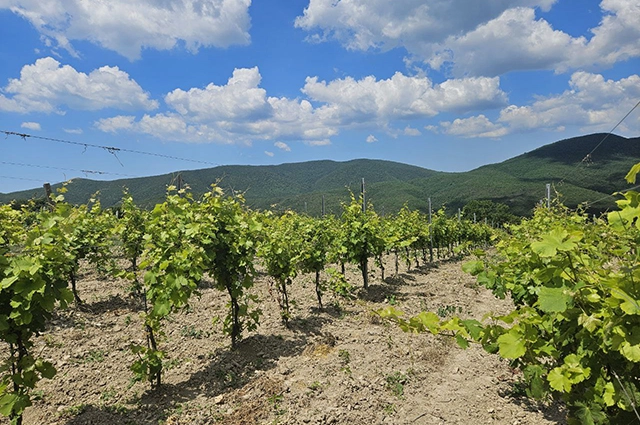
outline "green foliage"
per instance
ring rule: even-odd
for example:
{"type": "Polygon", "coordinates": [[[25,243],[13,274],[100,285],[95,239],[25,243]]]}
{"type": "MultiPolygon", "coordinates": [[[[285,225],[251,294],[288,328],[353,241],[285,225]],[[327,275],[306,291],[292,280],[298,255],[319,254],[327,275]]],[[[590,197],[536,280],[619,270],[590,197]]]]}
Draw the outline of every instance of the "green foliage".
{"type": "Polygon", "coordinates": [[[361,269],[365,289],[368,289],[368,258],[377,256],[382,253],[386,246],[383,236],[381,220],[369,203],[365,211],[361,211],[363,202],[362,198],[357,199],[352,195],[350,204],[343,204],[343,212],[340,220],[341,226],[339,245],[342,256],[346,262],[356,264],[361,269]]]}
{"type": "Polygon", "coordinates": [[[142,288],[138,278],[139,262],[143,252],[145,243],[144,238],[147,221],[149,217],[148,211],[143,210],[136,206],[131,195],[125,190],[118,211],[119,216],[117,222],[114,232],[119,238],[124,256],[131,264],[129,270],[120,270],[117,275],[128,280],[132,283],[132,290],[136,293],[140,293],[142,288]]]}
{"type": "Polygon", "coordinates": [[[64,308],[72,299],[65,278],[72,265],[72,258],[65,249],[65,236],[61,227],[63,218],[47,212],[38,213],[34,217],[35,222],[26,232],[17,226],[20,222],[16,212],[7,206],[0,206],[0,339],[8,345],[8,356],[0,364],[0,414],[9,417],[14,424],[21,424],[23,410],[31,404],[31,392],[41,378],[52,379],[56,372],[52,364],[36,357],[31,351],[33,344],[33,337],[44,330],[45,326],[57,304],[64,308]]]}
{"type": "Polygon", "coordinates": [[[385,377],[386,385],[387,389],[391,392],[397,397],[400,398],[404,396],[404,386],[408,383],[409,377],[401,372],[395,372],[390,374],[385,377]]]}
{"type": "Polygon", "coordinates": [[[186,307],[203,275],[205,267],[205,253],[199,242],[198,227],[199,210],[191,195],[183,190],[175,194],[171,193],[176,188],[170,187],[165,202],[155,206],[146,223],[146,232],[144,236],[145,246],[140,267],[147,270],[144,275],[143,290],[143,298],[145,307],[144,322],[147,339],[147,346],[131,346],[138,359],[132,366],[132,370],[137,379],[146,379],[155,386],[161,385],[162,364],[161,360],[166,354],[158,348],[158,338],[163,337],[162,326],[163,321],[173,310],[186,307]]]}
{"type": "Polygon", "coordinates": [[[291,316],[287,288],[298,274],[299,264],[302,260],[302,250],[303,246],[302,233],[303,223],[299,216],[292,212],[288,212],[278,217],[270,215],[264,217],[265,230],[263,239],[260,245],[259,254],[264,261],[267,272],[275,281],[275,282],[282,319],[286,326],[291,316]]]}
{"type": "Polygon", "coordinates": [[[463,207],[462,214],[468,220],[473,220],[474,214],[477,221],[483,221],[486,219],[488,223],[499,228],[505,224],[515,223],[519,220],[518,217],[511,213],[509,205],[494,202],[490,200],[472,200],[463,207]]]}
{"type": "Polygon", "coordinates": [[[486,351],[498,354],[523,371],[527,395],[537,398],[553,397],[563,400],[568,407],[571,423],[594,424],[630,423],[640,419],[636,400],[640,400],[640,385],[637,379],[640,370],[640,255],[637,247],[640,242],[638,192],[628,191],[618,203],[620,210],[609,213],[607,219],[590,220],[587,215],[558,206],[549,210],[539,208],[531,219],[509,227],[509,234],[496,245],[497,253],[466,264],[464,268],[478,277],[478,282],[491,289],[498,298],[509,294],[515,303],[515,309],[507,315],[490,316],[491,323],[484,325],[474,320],[462,320],[456,317],[441,322],[431,313],[424,313],[408,320],[404,319],[401,312],[390,308],[380,311],[381,316],[394,320],[406,331],[444,333],[455,337],[463,348],[473,341],[480,343],[486,351]]]}
{"type": "Polygon", "coordinates": [[[65,236],[64,242],[65,248],[73,260],[72,265],[67,275],[76,304],[83,304],[76,287],[76,282],[81,261],[86,260],[100,272],[106,274],[112,270],[112,232],[114,225],[114,216],[102,210],[100,202],[92,198],[88,204],[75,207],[63,201],[62,195],[59,195],[55,207],[54,214],[64,218],[62,222],[65,236]]]}
{"type": "Polygon", "coordinates": [[[257,327],[261,313],[260,309],[250,309],[250,303],[257,301],[255,297],[246,296],[245,291],[253,286],[254,267],[253,263],[262,226],[256,214],[252,214],[243,208],[244,200],[241,196],[235,197],[225,197],[223,190],[214,185],[211,191],[205,194],[200,206],[197,220],[190,231],[197,239],[204,252],[204,267],[216,281],[216,288],[229,294],[230,300],[228,313],[224,321],[223,331],[231,336],[233,347],[240,338],[244,329],[252,330],[257,327]]]}
{"type": "Polygon", "coordinates": [[[315,289],[320,309],[322,306],[322,295],[326,288],[320,277],[320,273],[325,267],[329,260],[333,246],[332,242],[336,239],[338,226],[333,216],[329,216],[321,219],[313,219],[309,217],[303,216],[300,219],[299,228],[300,238],[299,263],[300,271],[304,273],[315,273],[315,289]]]}

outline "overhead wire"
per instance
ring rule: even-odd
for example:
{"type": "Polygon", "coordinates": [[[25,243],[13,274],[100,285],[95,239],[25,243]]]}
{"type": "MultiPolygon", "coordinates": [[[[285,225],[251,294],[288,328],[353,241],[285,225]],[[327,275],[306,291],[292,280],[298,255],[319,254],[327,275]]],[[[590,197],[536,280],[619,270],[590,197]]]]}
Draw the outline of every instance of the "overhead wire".
{"type": "MultiPolygon", "coordinates": [[[[576,164],[574,171],[582,165],[585,164],[591,164],[592,160],[592,156],[595,152],[613,133],[633,112],[637,108],[640,106],[640,100],[613,126],[613,127],[610,131],[603,136],[603,137],[590,152],[585,155],[581,161],[576,164]]],[[[565,174],[560,180],[557,184],[560,185],[564,183],[567,178],[573,172],[570,170],[565,173],[565,174]]]]}
{"type": "Polygon", "coordinates": [[[67,171],[80,172],[85,174],[108,175],[120,176],[125,177],[137,177],[132,175],[119,173],[114,173],[110,172],[93,170],[83,169],[76,169],[60,167],[43,165],[31,164],[12,162],[6,161],[0,161],[0,164],[15,166],[29,167],[33,168],[52,169],[56,170],[67,171]]]}
{"type": "Polygon", "coordinates": [[[101,145],[84,142],[71,141],[63,139],[40,136],[5,130],[0,130],[0,132],[7,136],[16,136],[26,140],[29,138],[66,144],[81,146],[85,148],[94,148],[103,150],[115,156],[118,161],[124,166],[117,157],[117,153],[124,152],[157,157],[207,165],[217,166],[221,164],[206,161],[193,159],[151,152],[118,147],[101,145]]]}
{"type": "Polygon", "coordinates": [[[0,175],[0,178],[5,179],[19,180],[28,181],[32,181],[41,182],[41,180],[28,178],[12,176],[0,175]]]}
{"type": "MultiPolygon", "coordinates": [[[[592,156],[603,144],[624,121],[640,106],[640,99],[612,128],[596,145],[590,152],[585,155],[581,161],[577,163],[573,171],[574,173],[582,164],[592,164],[592,156]]],[[[584,205],[589,206],[609,198],[615,197],[613,194],[609,194],[595,201],[588,201],[583,203],[584,205]]],[[[569,169],[557,184],[562,185],[572,172],[569,169]]],[[[621,190],[633,190],[639,187],[637,186],[633,188],[626,188],[621,190]]]]}

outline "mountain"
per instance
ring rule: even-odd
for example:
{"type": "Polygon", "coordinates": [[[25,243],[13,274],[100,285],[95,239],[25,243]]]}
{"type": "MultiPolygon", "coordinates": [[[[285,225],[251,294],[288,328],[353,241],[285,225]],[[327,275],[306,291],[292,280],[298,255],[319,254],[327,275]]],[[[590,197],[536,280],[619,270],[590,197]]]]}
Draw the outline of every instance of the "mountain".
{"type": "MultiPolygon", "coordinates": [[[[350,190],[355,193],[359,192],[361,180],[365,179],[367,196],[379,213],[395,212],[404,205],[426,211],[429,196],[435,209],[446,203],[448,211],[454,211],[474,199],[487,199],[508,204],[516,214],[527,215],[536,203],[545,197],[547,183],[553,183],[554,197],[559,195],[565,204],[573,207],[584,202],[597,202],[589,206],[594,213],[614,207],[614,198],[609,195],[626,187],[624,176],[633,164],[640,162],[640,138],[626,138],[616,135],[592,134],[559,141],[497,164],[486,165],[468,172],[446,173],[389,161],[361,159],[344,162],[326,160],[268,166],[222,166],[213,168],[180,172],[180,178],[197,195],[204,193],[212,183],[217,183],[228,192],[244,193],[248,206],[257,209],[293,209],[319,215],[324,195],[326,213],[339,213],[341,201],[348,200],[350,190]]],[[[84,203],[97,191],[104,206],[111,206],[119,201],[123,188],[127,187],[139,204],[148,208],[163,199],[167,184],[177,184],[177,173],[157,176],[109,181],[75,179],[69,184],[66,199],[73,203],[84,203]]],[[[43,189],[30,190],[0,195],[0,203],[43,196],[43,189]]]]}

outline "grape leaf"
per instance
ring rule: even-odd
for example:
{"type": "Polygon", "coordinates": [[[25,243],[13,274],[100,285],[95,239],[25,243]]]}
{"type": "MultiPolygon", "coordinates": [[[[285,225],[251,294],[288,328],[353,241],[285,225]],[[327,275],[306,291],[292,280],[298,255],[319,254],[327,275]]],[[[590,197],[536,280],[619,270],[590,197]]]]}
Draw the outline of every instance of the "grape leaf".
{"type": "Polygon", "coordinates": [[[555,390],[561,392],[570,392],[572,384],[569,379],[564,375],[562,367],[556,367],[548,374],[547,379],[551,387],[555,390]]]}
{"type": "Polygon", "coordinates": [[[572,296],[567,294],[568,289],[564,287],[556,288],[542,287],[539,292],[537,304],[540,309],[541,310],[546,313],[561,313],[566,311],[569,303],[573,300],[572,296]]]}
{"type": "Polygon", "coordinates": [[[526,351],[525,342],[522,336],[519,332],[513,330],[500,336],[497,340],[499,346],[499,350],[500,354],[503,358],[510,359],[515,359],[520,357],[524,355],[526,351]]]}

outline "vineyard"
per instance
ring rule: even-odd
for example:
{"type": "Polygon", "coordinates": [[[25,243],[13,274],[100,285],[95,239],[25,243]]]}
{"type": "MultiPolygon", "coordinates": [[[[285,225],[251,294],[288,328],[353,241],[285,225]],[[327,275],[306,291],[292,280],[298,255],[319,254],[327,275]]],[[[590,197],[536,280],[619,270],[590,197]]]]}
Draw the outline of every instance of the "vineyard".
{"type": "MultiPolygon", "coordinates": [[[[0,412],[12,423],[168,423],[444,423],[455,421],[538,423],[562,421],[565,405],[570,419],[584,423],[629,423],[636,419],[637,379],[640,356],[637,251],[640,195],[630,191],[608,217],[592,218],[560,207],[537,210],[533,218],[498,233],[485,225],[447,216],[443,209],[429,216],[406,208],[393,216],[379,216],[371,206],[352,196],[340,215],[314,218],[289,212],[279,214],[247,210],[241,196],[228,196],[215,186],[200,199],[170,187],[165,201],[149,211],[138,208],[126,192],[117,209],[103,209],[97,199],[79,207],[65,203],[62,193],[41,211],[0,206],[0,335],[3,341],[0,392],[0,412]],[[457,387],[476,388],[480,408],[452,418],[435,406],[432,411],[424,408],[426,397],[450,397],[441,403],[466,403],[457,387]],[[486,370],[496,371],[499,390],[515,403],[487,400],[486,370]],[[459,259],[472,253],[478,258],[462,266],[478,280],[461,273],[459,259]],[[449,371],[438,382],[429,373],[440,367],[449,371]],[[475,356],[479,369],[473,370],[460,356],[475,356]],[[331,398],[343,388],[350,388],[349,400],[331,398]],[[481,251],[495,241],[496,250],[481,251]],[[96,373],[105,362],[110,368],[96,373]],[[403,334],[400,329],[424,335],[403,334]]],[[[636,168],[627,177],[635,180],[636,168]]]]}

